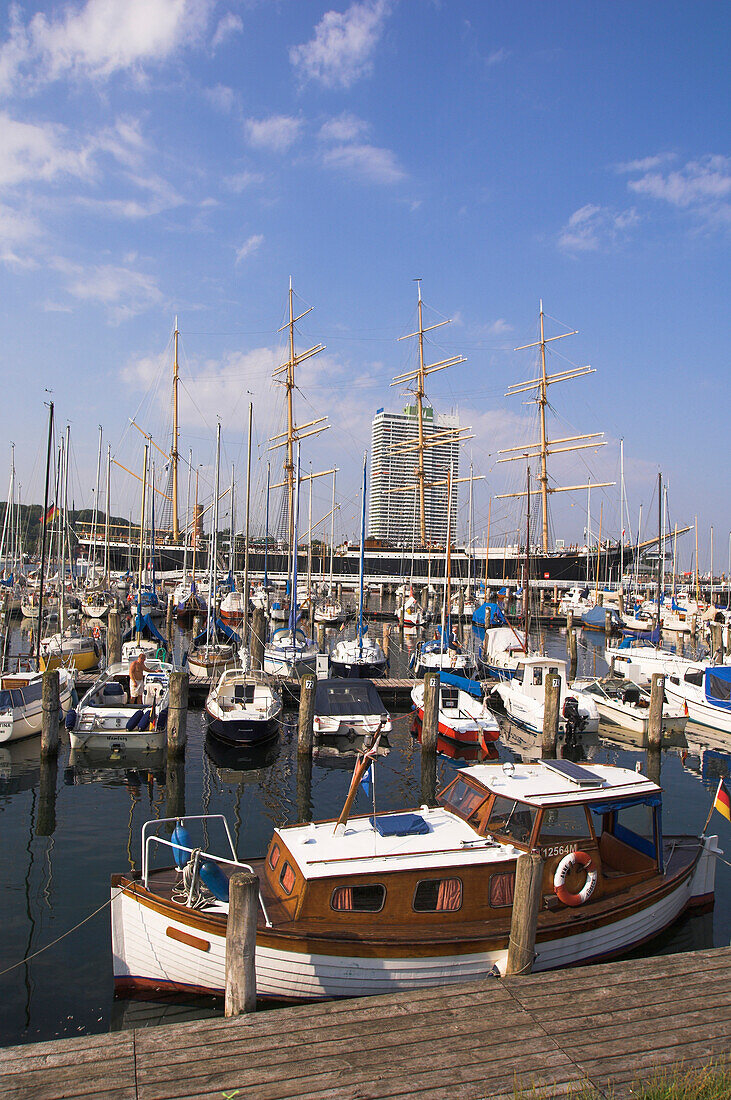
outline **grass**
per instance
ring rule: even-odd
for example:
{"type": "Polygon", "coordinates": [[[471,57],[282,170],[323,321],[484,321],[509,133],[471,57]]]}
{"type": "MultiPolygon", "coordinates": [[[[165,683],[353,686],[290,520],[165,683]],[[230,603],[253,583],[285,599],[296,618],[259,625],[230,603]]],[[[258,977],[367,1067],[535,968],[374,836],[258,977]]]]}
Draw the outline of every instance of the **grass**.
{"type": "MultiPolygon", "coordinates": [[[[731,1096],[731,1061],[725,1057],[704,1067],[688,1068],[681,1064],[653,1072],[647,1080],[622,1089],[620,1094],[632,1096],[632,1100],[728,1100],[731,1096]]],[[[558,1091],[552,1087],[533,1086],[526,1088],[516,1086],[514,1090],[514,1100],[598,1100],[616,1100],[617,1094],[611,1084],[601,1090],[592,1086],[569,1086],[558,1091]]]]}

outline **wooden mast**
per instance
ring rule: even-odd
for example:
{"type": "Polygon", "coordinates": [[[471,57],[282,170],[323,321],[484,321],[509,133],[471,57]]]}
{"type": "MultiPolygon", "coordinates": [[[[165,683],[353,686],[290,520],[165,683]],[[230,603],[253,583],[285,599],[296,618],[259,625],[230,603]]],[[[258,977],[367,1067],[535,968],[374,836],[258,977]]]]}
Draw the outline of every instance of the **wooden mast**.
{"type": "Polygon", "coordinates": [[[178,413],[178,383],[179,379],[178,358],[178,341],[179,335],[177,315],[175,319],[174,344],[173,395],[173,423],[172,446],[170,456],[172,468],[172,504],[173,538],[176,544],[179,540],[178,487],[178,450],[179,436],[178,413]]]}
{"type": "MultiPolygon", "coordinates": [[[[589,366],[568,369],[549,376],[546,367],[546,344],[576,334],[578,330],[547,338],[545,337],[543,304],[541,299],[539,306],[540,341],[513,349],[517,351],[540,347],[541,364],[539,377],[511,385],[505,396],[512,396],[536,389],[535,401],[539,408],[540,439],[538,444],[529,444],[530,452],[528,458],[540,457],[540,474],[539,479],[542,502],[542,549],[545,554],[549,548],[548,493],[571,491],[587,488],[587,485],[579,485],[549,488],[548,481],[547,459],[549,455],[607,445],[601,439],[602,433],[592,433],[553,440],[548,440],[546,428],[546,412],[548,387],[557,382],[569,380],[596,372],[589,366]],[[566,443],[578,445],[559,446],[566,443]],[[577,442],[594,440],[597,442],[577,442]]],[[[511,457],[497,460],[503,462],[519,460],[526,457],[526,444],[499,451],[511,457]]],[[[499,499],[524,496],[525,492],[498,494],[499,499]]],[[[594,487],[610,487],[613,483],[594,483],[594,487]]]]}
{"type": "MultiPolygon", "coordinates": [[[[416,385],[412,392],[416,399],[417,419],[417,439],[415,443],[410,442],[395,445],[390,452],[395,455],[403,455],[415,450],[417,454],[416,481],[419,497],[421,546],[427,546],[425,489],[446,485],[446,480],[426,484],[424,454],[427,449],[449,443],[460,442],[473,437],[464,435],[470,428],[452,428],[430,432],[429,442],[425,442],[424,423],[425,380],[429,374],[467,361],[465,356],[458,355],[430,364],[424,364],[424,334],[452,322],[448,319],[423,327],[423,304],[421,292],[421,279],[417,277],[418,297],[418,327],[416,331],[398,339],[403,340],[416,337],[418,341],[419,357],[418,366],[398,376],[392,381],[391,386],[412,382],[416,385]]],[[[412,485],[398,487],[391,491],[411,491],[412,485]]],[[[469,480],[465,478],[454,478],[453,484],[469,480]]],[[[451,500],[446,507],[451,508],[451,500]]]]}

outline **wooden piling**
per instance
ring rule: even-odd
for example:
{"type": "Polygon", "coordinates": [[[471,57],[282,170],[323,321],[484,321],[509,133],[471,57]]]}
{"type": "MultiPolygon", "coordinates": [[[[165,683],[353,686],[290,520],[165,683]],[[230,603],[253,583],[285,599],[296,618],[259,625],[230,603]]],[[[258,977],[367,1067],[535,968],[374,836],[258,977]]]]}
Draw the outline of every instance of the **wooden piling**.
{"type": "Polygon", "coordinates": [[[541,856],[535,852],[521,854],[516,861],[515,885],[512,912],[506,975],[520,975],[530,973],[534,962],[537,921],[542,899],[542,886],[544,862],[541,856]]]}
{"type": "Polygon", "coordinates": [[[383,623],[382,646],[383,652],[387,659],[389,655],[390,637],[390,627],[388,623],[383,623]]]}
{"type": "Polygon", "coordinates": [[[170,673],[169,682],[169,696],[167,730],[167,745],[168,755],[174,757],[184,753],[187,739],[187,720],[189,677],[189,673],[176,670],[170,673]]]}
{"type": "Polygon", "coordinates": [[[56,804],[58,763],[57,754],[49,754],[41,757],[40,764],[39,799],[35,830],[35,835],[41,837],[49,837],[53,835],[56,825],[56,804]]]}
{"type": "Polygon", "coordinates": [[[624,612],[624,591],[623,586],[620,585],[618,591],[618,609],[621,616],[624,612]]]}
{"type": "Polygon", "coordinates": [[[316,676],[311,672],[307,672],[301,677],[300,684],[299,715],[298,726],[298,753],[311,755],[313,742],[314,717],[316,684],[316,676]]]}
{"type": "Polygon", "coordinates": [[[424,585],[421,590],[419,599],[421,608],[424,614],[428,613],[429,605],[429,593],[428,586],[424,585]]]}
{"type": "Polygon", "coordinates": [[[440,686],[440,674],[436,672],[426,672],[424,676],[424,701],[421,744],[422,753],[436,753],[436,748],[438,732],[438,717],[440,686]]]}
{"type": "Polygon", "coordinates": [[[723,663],[723,627],[721,623],[713,622],[710,623],[711,643],[711,659],[712,663],[723,663]]]}
{"type": "Polygon", "coordinates": [[[651,681],[651,697],[648,715],[648,746],[652,748],[660,748],[662,740],[662,714],[665,684],[665,676],[660,673],[653,673],[651,681]]]}
{"type": "Polygon", "coordinates": [[[116,606],[109,608],[107,619],[107,639],[106,643],[107,655],[107,666],[121,662],[121,628],[119,611],[116,606]]]}
{"type": "Polygon", "coordinates": [[[573,611],[569,610],[567,613],[567,632],[570,634],[573,628],[573,611]]]}
{"type": "Polygon", "coordinates": [[[601,591],[597,593],[596,602],[597,607],[603,607],[604,601],[604,593],[601,591]]]}
{"type": "Polygon", "coordinates": [[[59,674],[58,669],[44,671],[42,683],[42,720],[41,743],[41,756],[56,755],[58,751],[59,741],[60,698],[59,674]]]}
{"type": "Polygon", "coordinates": [[[325,623],[317,623],[317,640],[318,648],[321,652],[325,651],[326,638],[325,631],[325,623]]]}
{"type": "Polygon", "coordinates": [[[571,667],[575,670],[577,663],[577,631],[572,627],[568,632],[568,647],[571,667]]]}
{"type": "Polygon", "coordinates": [[[183,754],[169,756],[167,760],[165,781],[166,791],[166,818],[181,818],[185,816],[185,760],[183,754]]]}
{"type": "Polygon", "coordinates": [[[605,634],[610,635],[612,632],[612,614],[610,609],[605,609],[604,622],[604,626],[605,634]]]}
{"type": "Polygon", "coordinates": [[[259,880],[255,874],[247,872],[237,872],[229,879],[229,908],[226,935],[225,1000],[225,1016],[230,1017],[256,1011],[256,970],[255,963],[256,929],[259,899],[259,880]]]}
{"type": "Polygon", "coordinates": [[[303,752],[298,754],[297,759],[296,786],[297,812],[297,822],[307,823],[311,821],[313,812],[312,797],[312,753],[303,752]]]}
{"type": "Polygon", "coordinates": [[[458,614],[460,621],[464,616],[464,609],[465,595],[463,586],[460,585],[458,596],[458,614]]]}
{"type": "Polygon", "coordinates": [[[693,612],[691,616],[690,625],[690,630],[691,638],[695,640],[697,633],[697,613],[693,612]]]}
{"type": "Polygon", "coordinates": [[[544,688],[544,711],[542,737],[542,756],[548,758],[555,758],[559,719],[561,678],[549,672],[546,676],[544,688]]]}
{"type": "Polygon", "coordinates": [[[266,630],[265,623],[265,612],[263,607],[258,606],[254,608],[251,620],[251,626],[249,640],[249,648],[251,660],[251,666],[253,670],[258,671],[262,669],[266,630]]]}

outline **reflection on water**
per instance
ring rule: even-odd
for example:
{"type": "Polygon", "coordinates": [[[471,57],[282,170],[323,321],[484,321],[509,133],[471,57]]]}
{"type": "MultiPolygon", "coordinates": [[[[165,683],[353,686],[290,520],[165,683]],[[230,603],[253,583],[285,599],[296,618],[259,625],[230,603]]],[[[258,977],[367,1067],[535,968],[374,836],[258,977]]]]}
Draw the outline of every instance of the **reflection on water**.
{"type": "MultiPolygon", "coordinates": [[[[256,752],[230,750],[206,738],[203,712],[190,710],[186,760],[169,767],[164,752],[115,758],[70,751],[64,734],[58,762],[41,766],[39,738],[0,747],[0,808],[3,842],[0,854],[0,880],[4,891],[3,935],[0,944],[0,970],[10,967],[68,931],[108,900],[110,875],[139,865],[142,822],[181,813],[225,813],[241,856],[257,856],[265,851],[273,827],[295,821],[338,816],[352,773],[353,754],[319,752],[313,760],[296,758],[296,713],[286,712],[278,740],[256,752]]],[[[0,978],[0,1043],[4,1044],[219,1014],[221,1005],[210,998],[182,1002],[115,1001],[113,997],[108,907],[31,962],[18,965],[0,978]]],[[[654,755],[613,727],[558,740],[557,755],[581,762],[605,762],[640,769],[660,779],[665,790],[664,832],[700,832],[720,776],[731,774],[731,746],[724,736],[688,727],[685,741],[654,755]]],[[[417,807],[447,783],[459,768],[478,760],[534,760],[540,757],[540,740],[503,720],[501,738],[485,753],[440,742],[436,759],[423,773],[420,746],[411,733],[412,715],[395,714],[388,752],[377,762],[377,808],[417,807]]],[[[727,944],[731,936],[731,868],[717,865],[717,901],[714,913],[689,918],[640,951],[673,951],[727,944]]],[[[579,637],[577,676],[601,675],[605,670],[603,635],[579,637]]],[[[417,636],[390,628],[391,676],[404,676],[417,636]]],[[[565,630],[543,631],[545,651],[562,658],[567,654],[565,630]]],[[[731,836],[728,824],[716,814],[710,825],[729,849],[731,836]]],[[[371,804],[359,791],[355,812],[368,812],[371,804]]]]}

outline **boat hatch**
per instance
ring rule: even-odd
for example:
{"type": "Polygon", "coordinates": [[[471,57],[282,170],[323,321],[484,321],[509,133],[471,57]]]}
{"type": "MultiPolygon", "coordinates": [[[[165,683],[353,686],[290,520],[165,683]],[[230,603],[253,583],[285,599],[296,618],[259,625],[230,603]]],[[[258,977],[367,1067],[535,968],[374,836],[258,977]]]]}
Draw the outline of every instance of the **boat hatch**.
{"type": "Polygon", "coordinates": [[[375,818],[371,817],[371,822],[380,836],[403,836],[427,834],[430,830],[429,825],[420,814],[404,813],[375,818]]]}
{"type": "Polygon", "coordinates": [[[542,762],[545,767],[560,774],[564,778],[581,787],[603,787],[605,782],[602,777],[586,768],[566,759],[558,760],[543,760],[542,762]]]}

